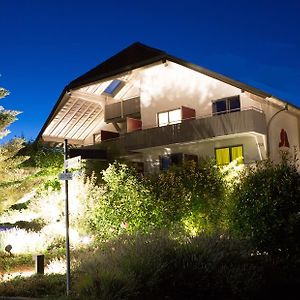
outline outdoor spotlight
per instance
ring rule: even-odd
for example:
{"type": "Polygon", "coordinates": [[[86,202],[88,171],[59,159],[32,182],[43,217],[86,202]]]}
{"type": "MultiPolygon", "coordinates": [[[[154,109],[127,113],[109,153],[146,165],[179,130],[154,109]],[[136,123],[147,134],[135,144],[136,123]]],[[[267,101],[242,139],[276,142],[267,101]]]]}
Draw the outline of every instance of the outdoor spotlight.
{"type": "Polygon", "coordinates": [[[5,247],[5,251],[9,253],[11,255],[12,255],[11,250],[12,250],[12,246],[9,244],[5,247]]]}

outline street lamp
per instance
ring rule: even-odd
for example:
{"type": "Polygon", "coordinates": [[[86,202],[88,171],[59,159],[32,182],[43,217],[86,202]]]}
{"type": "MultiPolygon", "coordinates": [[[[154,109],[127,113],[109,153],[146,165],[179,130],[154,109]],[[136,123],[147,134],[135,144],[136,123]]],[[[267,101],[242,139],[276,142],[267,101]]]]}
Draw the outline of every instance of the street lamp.
{"type": "Polygon", "coordinates": [[[287,111],[288,109],[288,104],[286,103],[284,107],[284,108],[281,109],[274,114],[269,120],[267,124],[267,158],[270,158],[270,147],[269,134],[269,130],[271,122],[274,118],[275,116],[284,111],[287,111]]]}

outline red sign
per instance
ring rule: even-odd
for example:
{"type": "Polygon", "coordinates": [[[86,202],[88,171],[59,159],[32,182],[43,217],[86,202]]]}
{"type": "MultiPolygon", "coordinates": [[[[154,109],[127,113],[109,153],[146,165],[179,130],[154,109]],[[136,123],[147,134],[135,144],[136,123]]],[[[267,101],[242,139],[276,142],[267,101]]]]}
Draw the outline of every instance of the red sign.
{"type": "Polygon", "coordinates": [[[280,139],[279,146],[280,148],[284,147],[285,148],[289,148],[290,146],[289,144],[287,132],[283,129],[281,129],[280,135],[280,139]]]}

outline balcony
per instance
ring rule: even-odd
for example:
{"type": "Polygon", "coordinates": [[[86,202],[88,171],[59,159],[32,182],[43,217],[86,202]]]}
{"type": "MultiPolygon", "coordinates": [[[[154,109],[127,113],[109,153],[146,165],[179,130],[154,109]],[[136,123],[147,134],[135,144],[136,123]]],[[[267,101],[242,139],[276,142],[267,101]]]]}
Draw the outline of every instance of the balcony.
{"type": "Polygon", "coordinates": [[[248,108],[246,110],[195,119],[185,120],[178,124],[171,125],[140,130],[126,134],[120,137],[120,141],[127,150],[135,150],[177,143],[184,143],[227,135],[248,132],[254,132],[262,134],[266,134],[266,122],[264,113],[254,108],[248,108]]]}
{"type": "Polygon", "coordinates": [[[141,98],[138,97],[134,98],[115,103],[105,105],[104,115],[104,119],[106,123],[115,122],[119,122],[125,120],[126,117],[140,117],[140,99],[141,98]]]}

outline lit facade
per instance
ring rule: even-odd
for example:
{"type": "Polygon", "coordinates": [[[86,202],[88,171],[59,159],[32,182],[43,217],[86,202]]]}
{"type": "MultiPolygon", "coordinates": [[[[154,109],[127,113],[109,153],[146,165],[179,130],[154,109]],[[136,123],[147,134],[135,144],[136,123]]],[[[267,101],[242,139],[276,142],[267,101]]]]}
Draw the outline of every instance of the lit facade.
{"type": "Polygon", "coordinates": [[[145,46],[139,43],[135,43],[82,76],[76,79],[66,86],[39,135],[40,140],[52,143],[60,143],[66,138],[71,144],[87,148],[117,149],[120,156],[137,163],[148,173],[168,168],[171,163],[178,164],[186,160],[197,160],[202,157],[214,158],[219,165],[226,164],[235,159],[239,162],[248,163],[264,159],[269,155],[271,159],[279,160],[281,151],[287,151],[293,154],[299,154],[300,124],[300,110],[295,106],[257,89],[237,81],[174,57],[162,51],[145,46]]]}

